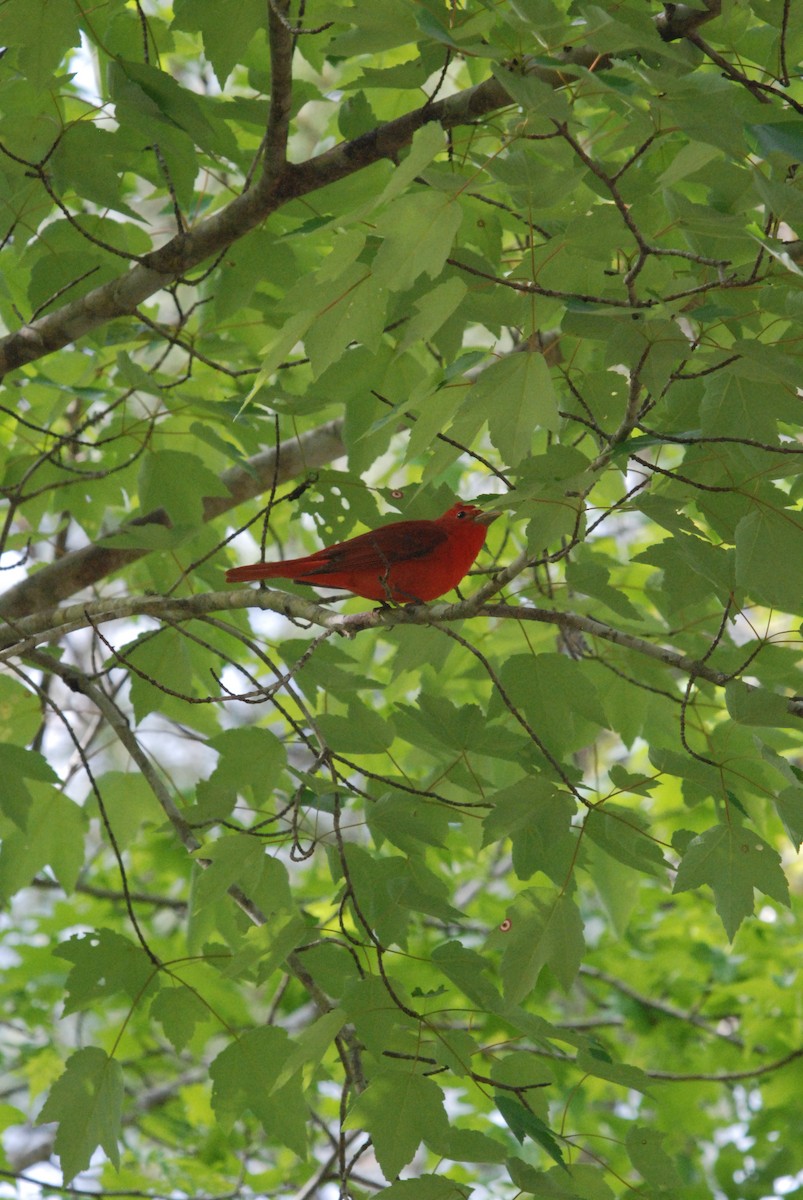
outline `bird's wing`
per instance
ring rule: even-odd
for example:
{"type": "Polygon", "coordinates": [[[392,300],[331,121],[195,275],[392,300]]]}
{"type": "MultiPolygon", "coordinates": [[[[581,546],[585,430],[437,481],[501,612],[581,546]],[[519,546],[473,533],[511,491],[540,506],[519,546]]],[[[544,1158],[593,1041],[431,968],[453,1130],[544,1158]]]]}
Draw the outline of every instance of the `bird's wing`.
{"type": "Polygon", "coordinates": [[[426,557],[447,539],[447,533],[435,521],[400,521],[386,527],[359,535],[340,544],[317,552],[305,560],[304,577],[338,571],[383,573],[395,564],[426,557]]]}

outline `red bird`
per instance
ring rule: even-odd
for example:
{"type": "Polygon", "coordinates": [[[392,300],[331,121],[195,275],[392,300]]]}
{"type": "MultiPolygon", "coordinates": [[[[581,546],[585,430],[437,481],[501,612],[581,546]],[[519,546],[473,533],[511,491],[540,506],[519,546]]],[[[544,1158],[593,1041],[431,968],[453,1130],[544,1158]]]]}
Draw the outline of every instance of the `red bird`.
{"type": "Polygon", "coordinates": [[[277,562],[263,562],[226,570],[227,583],[282,578],[312,585],[346,590],[367,599],[385,602],[412,603],[436,599],[455,587],[465,576],[482,548],[488,527],[499,514],[487,513],[472,504],[458,502],[438,519],[405,520],[392,523],[303,557],[277,562]]]}

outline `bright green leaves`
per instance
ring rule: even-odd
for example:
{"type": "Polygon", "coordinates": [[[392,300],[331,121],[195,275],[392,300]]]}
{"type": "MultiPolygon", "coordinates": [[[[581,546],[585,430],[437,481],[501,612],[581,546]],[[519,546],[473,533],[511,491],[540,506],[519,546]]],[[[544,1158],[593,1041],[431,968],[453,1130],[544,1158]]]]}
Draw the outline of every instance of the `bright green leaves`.
{"type": "Polygon", "coordinates": [[[534,351],[510,355],[490,365],[472,386],[464,405],[469,411],[482,412],[487,419],[491,440],[508,464],[515,467],[530,453],[533,430],[540,428],[556,431],[558,425],[557,400],[548,367],[542,354],[534,351]]]}
{"type": "Polygon", "coordinates": [[[195,93],[179,85],[170,75],[147,64],[119,59],[110,63],[110,93],[118,108],[123,107],[129,117],[136,115],[138,123],[144,127],[153,122],[161,129],[159,135],[172,135],[179,130],[199,147],[213,154],[221,154],[237,157],[236,145],[224,121],[211,121],[201,100],[195,93]]]}
{"type": "Polygon", "coordinates": [[[502,999],[495,986],[486,975],[490,968],[489,962],[475,951],[467,948],[457,941],[450,941],[439,946],[433,951],[432,961],[454,985],[460,989],[468,999],[481,1008],[496,1012],[502,1005],[502,999]]]}
{"type": "Polygon", "coordinates": [[[38,0],[31,4],[5,6],[0,21],[0,41],[3,45],[18,48],[16,56],[20,69],[37,88],[46,88],[66,52],[80,43],[79,12],[72,6],[38,0]]]}
{"type": "Polygon", "coordinates": [[[778,607],[785,611],[803,614],[803,591],[801,587],[799,564],[803,558],[803,518],[799,512],[766,508],[756,508],[739,522],[736,531],[736,581],[748,594],[764,604],[778,607]]]}
{"type": "Polygon", "coordinates": [[[166,706],[165,698],[170,692],[185,696],[191,695],[193,675],[189,648],[186,641],[175,629],[163,628],[156,634],[147,633],[129,646],[124,648],[123,655],[131,673],[131,693],[135,717],[139,722],[151,712],[164,710],[166,706]]]}
{"type": "Polygon", "coordinates": [[[554,1161],[565,1168],[565,1162],[560,1146],[544,1121],[514,1097],[504,1093],[497,1093],[495,1098],[498,1109],[514,1136],[523,1144],[525,1136],[529,1137],[543,1148],[554,1161]]]}
{"type": "Polygon", "coordinates": [[[484,821],[484,842],[488,844],[504,836],[510,837],[514,869],[519,879],[526,880],[540,870],[559,886],[568,878],[577,845],[576,833],[572,832],[570,825],[577,805],[568,795],[557,790],[553,784],[543,778],[535,777],[512,785],[495,795],[493,808],[484,821]]]}
{"type": "Polygon", "coordinates": [[[663,875],[666,864],[660,847],[651,835],[646,821],[639,811],[608,803],[588,812],[583,823],[584,834],[597,846],[612,858],[626,866],[651,875],[663,875]]]}
{"type": "Polygon", "coordinates": [[[314,373],[317,377],[339,359],[349,344],[359,342],[375,353],[383,332],[387,302],[387,286],[361,263],[355,263],[337,279],[334,287],[330,287],[331,297],[318,312],[305,334],[304,342],[314,373]]]}
{"type": "Polygon", "coordinates": [[[402,196],[393,201],[377,220],[377,230],[384,238],[374,263],[375,276],[379,283],[395,291],[405,291],[423,274],[435,279],[443,267],[462,219],[460,207],[451,197],[435,192],[424,192],[402,196]]]}
{"type": "Polygon", "coordinates": [[[145,455],[139,477],[140,506],[144,514],[163,508],[175,525],[200,526],[203,520],[203,502],[205,497],[225,495],[226,490],[217,476],[194,455],[179,450],[159,450],[145,455]]]}
{"type": "Polygon", "coordinates": [[[85,858],[86,815],[76,803],[52,787],[30,784],[32,800],[24,829],[13,829],[4,836],[0,858],[0,896],[8,898],[21,888],[25,887],[43,867],[49,866],[65,891],[71,892],[77,883],[85,858]]]}
{"type": "Polygon", "coordinates": [[[55,1083],[39,1117],[40,1122],[57,1121],[59,1126],[54,1147],[60,1158],[65,1184],[71,1182],[74,1177],[89,1166],[92,1155],[97,1148],[101,1148],[115,1166],[119,1166],[120,1158],[118,1146],[123,1100],[123,1074],[120,1065],[98,1047],[85,1047],[69,1057],[64,1074],[55,1083]]]}
{"type": "MultiPolygon", "coordinates": [[[[530,726],[544,746],[548,746],[553,756],[560,757],[584,744],[593,731],[606,727],[607,720],[599,701],[595,687],[580,663],[572,662],[563,655],[546,653],[535,656],[524,654],[511,657],[503,664],[502,677],[506,694],[525,715],[530,726]]],[[[495,717],[501,708],[501,699],[495,694],[489,709],[490,715],[495,717]]]]}
{"type": "Polygon", "coordinates": [[[263,796],[275,789],[287,757],[279,739],[267,729],[247,727],[224,731],[209,742],[210,748],[220,754],[217,766],[208,778],[199,782],[196,789],[197,803],[197,815],[206,819],[228,815],[234,807],[239,792],[247,792],[260,802],[263,796]]]}
{"type": "Polygon", "coordinates": [[[11,819],[20,829],[25,829],[28,823],[31,794],[24,780],[49,783],[57,779],[54,770],[41,754],[13,744],[0,745],[0,768],[5,785],[0,795],[0,802],[4,815],[11,819]]]}
{"type": "Polygon", "coordinates": [[[232,886],[241,889],[268,913],[290,909],[292,904],[286,867],[278,860],[267,855],[265,847],[259,837],[250,837],[245,834],[233,834],[219,838],[200,853],[208,864],[196,881],[194,899],[197,906],[201,907],[219,900],[232,886]]]}
{"type": "Polygon", "coordinates": [[[197,30],[202,34],[204,54],[212,65],[219,84],[223,88],[230,73],[245,53],[252,36],[263,27],[264,11],[259,0],[176,0],[174,7],[173,27],[182,30],[197,30]]]}
{"type": "Polygon", "coordinates": [[[432,1140],[437,1144],[438,1139],[445,1136],[448,1126],[442,1090],[431,1080],[410,1071],[388,1071],[371,1082],[351,1107],[345,1122],[346,1129],[363,1128],[370,1133],[377,1158],[386,1178],[392,1181],[412,1159],[421,1142],[432,1140]]]}
{"type": "Polygon", "coordinates": [[[392,726],[375,711],[355,697],[349,701],[347,716],[337,716],[333,714],[322,714],[319,718],[321,729],[328,743],[337,748],[338,752],[346,754],[364,754],[381,753],[391,746],[394,734],[392,726]]]}
{"type": "Polygon", "coordinates": [[[626,1139],[626,1147],[633,1165],[649,1186],[656,1189],[657,1193],[676,1192],[683,1186],[677,1167],[662,1145],[665,1137],[657,1130],[641,1126],[632,1126],[628,1131],[626,1139]]]}
{"type": "Polygon", "coordinates": [[[0,796],[2,843],[0,850],[0,896],[6,901],[22,888],[27,886],[42,868],[49,866],[66,891],[73,890],[84,862],[86,818],[81,808],[54,786],[55,774],[48,762],[39,754],[14,744],[0,745],[0,774],[3,780],[0,796]]]}
{"type": "Polygon", "coordinates": [[[300,1076],[296,1074],[282,1083],[282,1070],[293,1052],[293,1044],[286,1032],[278,1028],[263,1027],[243,1033],[215,1058],[210,1067],[213,1086],[212,1103],[217,1117],[225,1129],[230,1129],[236,1120],[248,1112],[256,1116],[267,1133],[302,1157],[306,1154],[307,1140],[306,1126],[307,1112],[302,1093],[300,1076]]]}
{"type": "Polygon", "coordinates": [[[736,722],[747,725],[776,727],[785,725],[796,726],[797,720],[790,708],[787,698],[777,693],[763,689],[759,690],[751,687],[741,681],[732,681],[726,686],[725,693],[729,713],[736,722]]]}
{"type": "Polygon", "coordinates": [[[137,221],[137,213],[122,197],[120,183],[120,171],[125,150],[118,135],[109,130],[100,129],[90,121],[81,121],[72,126],[66,136],[61,140],[51,161],[55,179],[61,189],[70,188],[103,208],[110,208],[137,221]]]}
{"type": "MultiPolygon", "coordinates": [[[[66,634],[43,616],[48,657],[22,651],[0,683],[0,893],[4,906],[1,1059],[19,1098],[47,1091],[67,1178],[91,1162],[99,1191],[199,1195],[359,1192],[379,1158],[390,1200],[460,1200],[471,1188],[564,1200],[611,1200],[618,1188],[660,1195],[772,1191],[802,1156],[786,1115],[798,1097],[785,1062],[799,1044],[799,936],[780,868],[803,836],[799,751],[800,640],[800,263],[766,229],[802,227],[798,130],[785,109],[799,83],[778,80],[779,24],[753,4],[723,5],[705,35],[750,78],[765,80],[764,104],[678,39],[664,44],[641,0],[607,6],[556,0],[422,5],[413,0],[321,0],[287,10],[292,33],[263,0],[178,0],[94,5],[18,0],[0,7],[6,70],[0,82],[0,318],[9,332],[40,318],[76,341],[12,372],[13,393],[0,416],[0,498],[9,582],[43,566],[84,586],[94,628],[66,634]],[[229,534],[248,525],[257,543],[268,496],[267,557],[292,556],[397,515],[435,517],[450,495],[489,497],[505,515],[491,528],[479,571],[530,560],[488,610],[456,623],[417,613],[325,638],[254,609],[188,616],[201,590],[220,591],[229,534]],[[294,44],[287,171],[262,154],[283,102],[276,28],[294,44]],[[59,663],[78,664],[119,706],[119,724],[64,684],[59,663]],[[259,495],[210,520],[222,472],[234,466],[259,495]],[[162,289],[107,322],[97,283],[118,299],[143,278],[162,289]],[[722,1080],[748,1066],[759,1102],[740,1110],[722,1080]],[[139,552],[109,579],[84,569],[121,548],[139,552]],[[721,1133],[738,1123],[751,1147],[751,1178],[721,1133]],[[129,1096],[120,1178],[113,1179],[121,1106],[120,1062],[129,1096]],[[149,592],[171,597],[170,623],[154,622],[149,592]],[[107,630],[105,596],[128,620],[107,630]],[[275,439],[284,445],[275,475],[264,474],[275,439]],[[643,1104],[628,1094],[662,1077],[643,1104]],[[160,522],[120,527],[154,509],[160,522]]],[[[793,4],[783,29],[790,64],[803,27],[793,4]]]]}
{"type": "Polygon", "coordinates": [[[149,1010],[150,1017],[161,1025],[165,1035],[178,1054],[184,1050],[193,1037],[197,1024],[209,1016],[198,995],[190,989],[181,986],[161,988],[154,998],[149,1010]]]}
{"type": "Polygon", "coordinates": [[[520,894],[508,914],[510,929],[505,935],[501,972],[504,983],[506,1000],[511,1004],[518,1004],[534,989],[543,966],[548,966],[567,992],[575,979],[585,948],[582,918],[573,900],[567,894],[545,889],[528,889],[520,894]]]}
{"type": "Polygon", "coordinates": [[[674,885],[675,893],[706,884],[712,888],[718,913],[729,937],[733,939],[744,918],[754,911],[754,888],[783,904],[789,906],[789,890],[778,853],[755,833],[744,827],[732,822],[715,826],[690,840],[685,847],[674,885]]]}
{"type": "Polygon", "coordinates": [[[65,1006],[65,1013],[82,1011],[95,1005],[101,999],[121,995],[133,1004],[138,1003],[154,983],[157,968],[143,948],[111,930],[105,929],[91,934],[77,935],[59,946],[55,952],[57,956],[73,963],[67,982],[68,997],[65,1006]]]}
{"type": "Polygon", "coordinates": [[[350,881],[360,912],[359,924],[363,919],[375,931],[383,944],[395,944],[406,946],[412,913],[425,914],[443,920],[458,919],[461,914],[448,901],[448,890],[443,881],[425,866],[418,858],[408,859],[399,856],[375,857],[360,847],[351,845],[347,849],[346,857],[350,881]]]}

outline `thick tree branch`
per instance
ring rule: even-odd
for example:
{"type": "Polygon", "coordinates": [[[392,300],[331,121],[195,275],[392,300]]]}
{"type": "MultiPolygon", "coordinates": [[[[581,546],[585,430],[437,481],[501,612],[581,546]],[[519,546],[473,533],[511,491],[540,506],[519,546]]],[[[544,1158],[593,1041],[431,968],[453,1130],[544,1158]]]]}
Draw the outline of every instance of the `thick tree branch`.
{"type": "MultiPolygon", "coordinates": [[[[657,661],[683,675],[724,688],[735,676],[712,668],[706,662],[582,614],[521,605],[495,604],[477,606],[474,597],[458,602],[376,609],[345,615],[305,597],[273,589],[240,589],[230,592],[211,592],[183,598],[155,596],[123,597],[51,608],[15,622],[0,637],[0,661],[29,654],[37,647],[73,631],[139,615],[176,624],[220,612],[239,611],[248,608],[270,611],[351,637],[366,630],[407,624],[422,625],[449,623],[479,616],[549,624],[597,638],[657,661]]],[[[789,698],[786,711],[796,720],[803,718],[803,700],[789,698]]]]}
{"type": "Polygon", "coordinates": [[[264,149],[264,173],[259,186],[266,194],[270,194],[274,181],[279,178],[285,166],[292,100],[292,65],[294,46],[292,31],[288,21],[289,0],[269,0],[268,12],[271,67],[271,94],[268,124],[264,149]]]}
{"type": "MultiPolygon", "coordinates": [[[[249,233],[282,205],[354,173],[385,158],[393,158],[409,144],[415,132],[429,122],[440,122],[445,129],[471,123],[512,102],[509,94],[495,78],[474,87],[418,109],[349,142],[345,142],[304,163],[266,170],[258,187],[251,188],[186,233],[180,233],[121,276],[0,339],[0,378],[10,371],[48,355],[117,317],[128,316],[152,295],[181,279],[191,270],[249,233]]],[[[583,48],[566,53],[566,69],[549,69],[526,63],[523,69],[557,87],[573,76],[572,66],[589,67],[599,59],[593,50],[583,48]]],[[[280,124],[278,116],[270,136],[280,142],[280,124]]]]}
{"type": "Polygon", "coordinates": [[[665,3],[664,11],[655,18],[656,27],[662,39],[667,42],[687,37],[701,26],[718,17],[721,12],[721,0],[701,0],[703,8],[695,8],[683,3],[665,3]]]}
{"type": "MultiPolygon", "coordinates": [[[[269,490],[275,482],[279,484],[326,464],[346,453],[342,438],[342,421],[330,422],[296,438],[290,439],[249,459],[244,465],[232,467],[222,475],[222,481],[230,494],[204,498],[204,520],[209,521],[241,503],[269,490]]],[[[126,548],[107,546],[100,541],[78,549],[36,571],[0,597],[0,619],[13,621],[47,607],[93,585],[101,579],[149,553],[149,549],[138,547],[126,548]]],[[[169,526],[168,514],[161,509],[136,518],[124,525],[117,534],[154,524],[169,526]]]]}

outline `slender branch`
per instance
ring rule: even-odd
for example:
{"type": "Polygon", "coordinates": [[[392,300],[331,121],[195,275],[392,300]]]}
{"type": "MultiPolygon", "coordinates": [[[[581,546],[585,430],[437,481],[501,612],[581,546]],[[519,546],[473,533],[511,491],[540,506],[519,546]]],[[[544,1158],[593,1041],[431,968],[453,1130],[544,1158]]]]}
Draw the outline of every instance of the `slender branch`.
{"type": "Polygon", "coordinates": [[[655,997],[643,994],[622,980],[598,968],[585,964],[580,966],[580,974],[585,977],[596,980],[607,985],[645,1008],[655,1011],[662,1015],[699,1028],[711,1035],[743,1049],[745,1042],[734,1034],[722,1032],[709,1020],[694,1011],[684,1010],[655,997]]]}
{"type": "MultiPolygon", "coordinates": [[[[175,897],[131,890],[129,894],[131,901],[139,905],[150,905],[156,908],[166,908],[184,914],[188,906],[188,900],[175,897]]],[[[122,890],[93,885],[79,880],[73,890],[77,893],[85,894],[92,897],[121,903],[125,901],[125,896],[122,890]]],[[[63,892],[64,888],[57,880],[38,876],[32,882],[31,886],[37,889],[63,892]]]]}

